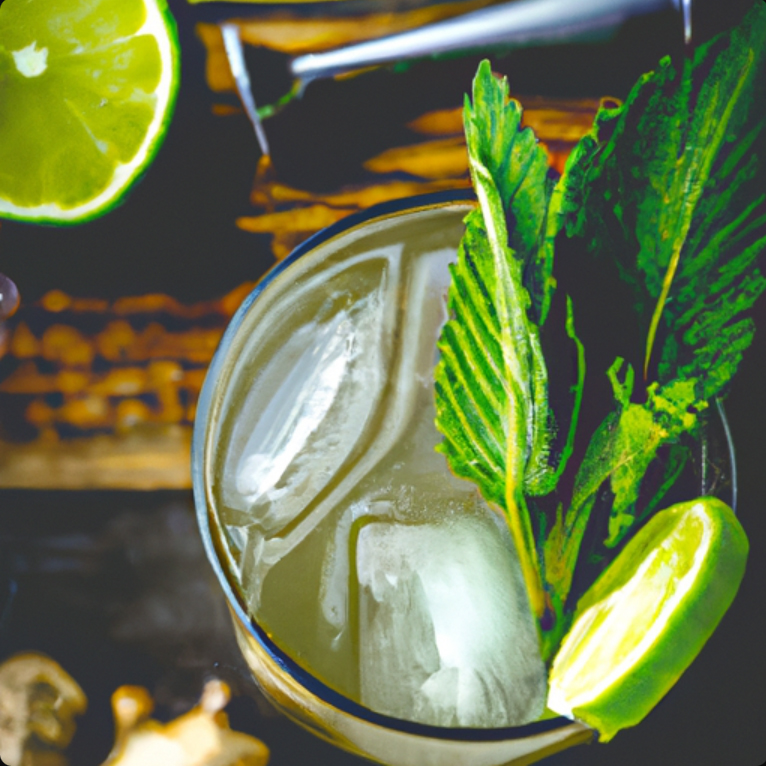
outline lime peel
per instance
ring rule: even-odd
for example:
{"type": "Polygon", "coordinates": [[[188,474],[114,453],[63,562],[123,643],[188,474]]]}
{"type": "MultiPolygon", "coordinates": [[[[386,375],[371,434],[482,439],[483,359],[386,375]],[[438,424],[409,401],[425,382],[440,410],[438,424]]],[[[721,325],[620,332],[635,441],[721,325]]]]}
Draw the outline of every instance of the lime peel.
{"type": "Polygon", "coordinates": [[[579,603],[573,626],[562,643],[551,670],[548,706],[560,714],[577,719],[599,730],[601,742],[610,740],[618,730],[639,723],[680,677],[708,639],[733,600],[744,573],[748,549],[747,537],[730,508],[716,498],[704,498],[668,508],[657,515],[635,536],[579,603]]]}

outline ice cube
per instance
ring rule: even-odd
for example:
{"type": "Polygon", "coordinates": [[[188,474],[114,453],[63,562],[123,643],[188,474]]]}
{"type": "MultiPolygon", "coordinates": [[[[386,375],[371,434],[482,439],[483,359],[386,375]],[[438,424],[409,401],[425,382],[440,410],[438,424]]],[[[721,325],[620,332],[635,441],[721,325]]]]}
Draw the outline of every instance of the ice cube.
{"type": "MultiPolygon", "coordinates": [[[[285,475],[312,437],[316,447],[337,446],[340,437],[329,429],[320,434],[318,430],[326,420],[332,407],[337,404],[342,384],[359,352],[357,333],[346,312],[342,312],[331,322],[321,327],[302,328],[286,343],[288,355],[292,350],[290,346],[305,346],[295,365],[286,375],[282,384],[255,424],[235,469],[234,480],[236,491],[249,509],[257,505],[271,509],[275,501],[290,493],[292,483],[285,475]],[[306,345],[302,335],[311,335],[311,343],[306,345]]],[[[278,504],[284,517],[284,509],[292,504],[288,502],[278,504]]],[[[259,520],[263,526],[267,524],[266,513],[262,513],[259,520]]]]}
{"type": "Polygon", "coordinates": [[[271,348],[252,379],[247,381],[248,369],[237,370],[246,387],[241,416],[232,426],[223,463],[221,518],[244,588],[249,592],[252,607],[257,607],[262,580],[272,564],[306,536],[304,531],[285,544],[287,533],[310,515],[310,528],[321,522],[324,512],[311,513],[316,500],[358,448],[359,440],[378,404],[384,383],[384,365],[390,350],[391,291],[395,289],[398,252],[394,249],[387,264],[359,275],[354,264],[336,274],[336,282],[318,293],[310,281],[295,290],[295,300],[313,318],[282,337],[277,347],[271,348]],[[362,284],[363,294],[352,301],[346,293],[362,284]]]}
{"type": "Polygon", "coordinates": [[[536,719],[543,710],[546,691],[546,675],[534,622],[515,555],[491,519],[468,515],[453,517],[443,523],[403,524],[395,522],[371,522],[359,531],[356,553],[356,565],[359,587],[360,688],[363,705],[393,716],[441,726],[503,727],[520,725],[536,719]]]}

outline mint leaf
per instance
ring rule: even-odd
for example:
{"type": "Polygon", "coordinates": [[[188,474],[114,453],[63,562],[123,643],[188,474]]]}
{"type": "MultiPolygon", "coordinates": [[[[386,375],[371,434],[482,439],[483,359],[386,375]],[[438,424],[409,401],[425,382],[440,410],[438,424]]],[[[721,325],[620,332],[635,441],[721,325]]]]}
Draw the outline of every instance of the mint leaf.
{"type": "Polygon", "coordinates": [[[661,486],[648,505],[656,508],[664,495],[678,476],[686,458],[686,449],[676,443],[681,435],[694,429],[697,424],[697,409],[705,409],[705,404],[696,400],[693,381],[675,381],[663,387],[655,383],[649,387],[647,401],[642,404],[633,402],[634,371],[628,364],[623,381],[617,378],[625,362],[619,357],[607,372],[612,384],[616,407],[594,432],[575,478],[571,503],[566,513],[558,512],[556,522],[544,546],[546,580],[555,597],[555,603],[565,604],[572,586],[572,579],[585,532],[603,487],[607,485],[613,497],[608,518],[608,534],[603,544],[608,548],[616,548],[640,519],[646,518],[647,512],[638,508],[639,494],[648,469],[662,446],[669,444],[675,446],[661,486]]]}
{"type": "MultiPolygon", "coordinates": [[[[594,434],[576,478],[572,502],[566,516],[571,533],[565,557],[574,561],[599,488],[607,482],[613,496],[606,547],[616,546],[645,514],[635,507],[643,477],[663,444],[675,445],[682,434],[695,429],[698,413],[725,390],[752,338],[755,326],[746,314],[766,287],[757,259],[766,247],[766,13],[766,7],[757,2],[740,26],[703,46],[677,71],[668,59],[640,79],[623,106],[600,110],[591,133],[581,142],[569,163],[567,197],[563,204],[569,236],[580,236],[594,254],[617,258],[622,276],[634,286],[638,311],[645,328],[644,377],[654,372],[643,402],[631,402],[632,383],[619,393],[614,368],[610,371],[618,407],[594,434]],[[655,370],[651,364],[654,346],[660,347],[655,370]]],[[[563,593],[570,583],[562,581],[563,593]]]]}
{"type": "Polygon", "coordinates": [[[541,620],[542,654],[550,658],[569,623],[568,599],[587,529],[606,529],[603,547],[592,555],[601,560],[658,507],[687,464],[691,452],[683,437],[696,433],[700,412],[725,391],[755,330],[747,313],[766,286],[757,262],[766,246],[766,12],[758,3],[739,28],[715,38],[676,70],[668,58],[640,80],[623,105],[605,101],[592,130],[572,152],[563,176],[555,183],[532,132],[521,128],[521,110],[483,62],[474,83],[473,104],[466,100],[465,123],[470,169],[480,208],[468,216],[448,298],[450,316],[438,344],[442,356],[436,370],[437,426],[445,438],[441,448],[455,474],[473,480],[487,500],[504,510],[518,551],[532,608],[541,620]],[[609,371],[613,394],[575,472],[564,470],[581,441],[575,434],[585,381],[585,349],[575,329],[573,302],[567,297],[566,332],[574,346],[578,369],[566,440],[556,467],[552,447],[556,425],[548,401],[548,375],[539,332],[549,313],[554,285],[552,252],[563,229],[598,257],[615,258],[621,276],[634,287],[637,313],[647,341],[644,350],[626,348],[609,371]],[[665,464],[645,490],[647,471],[662,453],[665,464]],[[643,386],[635,387],[634,367],[643,367],[643,386]]]}
{"type": "MultiPolygon", "coordinates": [[[[523,492],[525,476],[532,465],[535,421],[541,411],[535,408],[535,398],[544,393],[545,373],[535,327],[529,323],[524,310],[530,301],[521,283],[521,266],[501,240],[495,239],[496,249],[486,250],[489,237],[482,210],[475,210],[466,218],[466,229],[452,273],[448,304],[453,317],[445,324],[438,346],[442,355],[435,372],[436,400],[436,425],[445,438],[438,448],[447,458],[454,474],[474,481],[487,501],[496,505],[505,512],[518,552],[532,609],[540,616],[544,606],[534,535],[523,492]]],[[[496,219],[494,223],[502,234],[504,223],[496,219]]],[[[547,406],[543,400],[541,412],[547,412],[547,406]]]]}
{"type": "MultiPolygon", "coordinates": [[[[500,81],[493,76],[489,62],[485,60],[479,65],[473,86],[473,103],[466,97],[464,111],[464,125],[473,182],[479,197],[486,191],[490,200],[494,194],[486,189],[488,181],[495,188],[510,237],[508,243],[516,258],[521,261],[525,287],[531,298],[529,312],[533,322],[541,326],[547,317],[553,286],[551,277],[552,263],[552,240],[559,228],[555,217],[549,226],[548,217],[549,204],[556,180],[549,169],[547,155],[530,128],[521,129],[522,110],[518,102],[509,98],[507,80],[500,81]]],[[[501,216],[500,209],[494,209],[494,215],[501,216]]]]}
{"type": "Polygon", "coordinates": [[[622,108],[602,110],[593,132],[581,146],[578,185],[567,202],[570,215],[568,232],[586,238],[592,250],[619,258],[624,275],[636,286],[637,304],[645,326],[644,376],[650,376],[653,361],[659,363],[653,376],[661,383],[694,378],[697,398],[707,400],[723,391],[735,372],[745,348],[751,343],[754,326],[745,315],[766,286],[766,281],[757,267],[757,258],[766,246],[766,67],[766,6],[758,1],[740,26],[703,46],[678,69],[666,58],[655,71],[641,77],[622,108]]]}
{"type": "Polygon", "coordinates": [[[693,429],[697,422],[697,416],[692,407],[705,408],[695,398],[693,381],[676,381],[661,389],[656,383],[649,387],[647,403],[637,404],[630,401],[633,374],[630,367],[625,384],[620,385],[616,377],[623,360],[618,360],[609,371],[619,408],[617,413],[609,416],[591,443],[576,479],[572,504],[575,514],[593,500],[601,484],[608,479],[613,498],[608,525],[608,535],[603,545],[612,549],[621,542],[637,520],[636,505],[643,480],[660,447],[667,443],[674,442],[684,433],[693,429]]]}
{"type": "Polygon", "coordinates": [[[480,207],[466,218],[466,230],[453,270],[448,302],[451,317],[444,327],[438,346],[442,356],[435,372],[437,427],[445,437],[439,448],[446,456],[455,475],[474,480],[485,498],[504,510],[519,554],[532,608],[539,617],[544,612],[544,599],[532,523],[524,496],[549,492],[555,476],[548,462],[553,426],[547,398],[547,374],[536,320],[544,313],[550,287],[547,264],[536,256],[536,247],[545,239],[547,203],[552,189],[544,154],[529,129],[520,130],[521,108],[508,98],[507,83],[496,81],[486,61],[480,67],[474,83],[474,108],[466,103],[465,119],[470,168],[480,207]],[[509,244],[507,214],[513,225],[514,236],[509,244]],[[526,284],[540,289],[535,303],[526,284]]]}

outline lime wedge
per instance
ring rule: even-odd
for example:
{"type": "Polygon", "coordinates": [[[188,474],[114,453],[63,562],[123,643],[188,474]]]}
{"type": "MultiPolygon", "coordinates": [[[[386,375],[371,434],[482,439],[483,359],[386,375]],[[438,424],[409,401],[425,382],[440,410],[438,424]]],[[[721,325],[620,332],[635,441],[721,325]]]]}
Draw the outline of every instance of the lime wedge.
{"type": "Polygon", "coordinates": [[[748,550],[746,535],[731,509],[716,498],[706,498],[679,504],[658,513],[635,535],[579,602],[573,624],[554,660],[550,676],[548,706],[560,714],[578,719],[598,730],[601,742],[610,740],[618,730],[638,724],[673,685],[697,655],[732,602],[743,577],[748,550]]]}
{"type": "Polygon", "coordinates": [[[180,77],[176,27],[164,0],[5,0],[0,7],[0,216],[36,222],[71,223],[93,218],[112,208],[153,158],[168,127],[180,77]]]}

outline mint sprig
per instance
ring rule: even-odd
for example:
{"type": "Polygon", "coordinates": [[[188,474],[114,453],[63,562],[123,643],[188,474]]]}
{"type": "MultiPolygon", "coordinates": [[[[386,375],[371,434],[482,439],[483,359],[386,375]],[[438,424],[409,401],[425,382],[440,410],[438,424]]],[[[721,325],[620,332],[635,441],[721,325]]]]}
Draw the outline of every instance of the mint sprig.
{"type": "Polygon", "coordinates": [[[546,189],[547,165],[530,130],[520,130],[520,107],[507,99],[507,90],[497,90],[487,61],[479,68],[474,87],[475,112],[466,102],[465,123],[471,173],[481,208],[468,216],[457,263],[453,269],[448,306],[455,317],[446,324],[439,342],[441,358],[435,374],[437,397],[437,425],[446,437],[440,447],[457,476],[474,479],[486,499],[504,510],[517,547],[532,609],[540,617],[544,609],[543,588],[536,559],[533,532],[525,501],[525,488],[546,481],[550,426],[547,399],[547,372],[540,347],[539,328],[531,316],[539,313],[545,299],[543,290],[535,307],[522,279],[525,264],[541,272],[534,258],[534,248],[541,235],[547,201],[546,189]],[[515,242],[525,248],[520,259],[510,244],[506,216],[529,209],[529,215],[514,219],[515,242]]]}
{"type": "Polygon", "coordinates": [[[442,356],[436,371],[437,426],[445,438],[440,448],[454,473],[475,482],[486,499],[504,512],[519,553],[532,609],[540,619],[544,655],[551,656],[572,612],[568,600],[586,529],[607,528],[602,550],[617,547],[654,510],[682,472],[689,451],[680,443],[686,434],[696,434],[700,413],[725,392],[755,329],[747,313],[766,286],[757,261],[766,246],[766,7],[758,2],[738,28],[714,38],[678,69],[667,59],[641,78],[623,105],[601,109],[591,132],[576,147],[561,178],[553,179],[532,131],[521,128],[521,107],[508,97],[507,83],[496,79],[485,61],[476,74],[472,104],[466,100],[465,126],[471,172],[480,207],[468,216],[448,299],[450,315],[438,344],[442,356]],[[549,314],[555,281],[554,250],[564,227],[568,237],[582,244],[579,257],[616,258],[622,277],[632,285],[646,342],[643,349],[627,348],[606,373],[612,385],[614,403],[592,435],[576,433],[588,345],[598,338],[579,338],[575,330],[576,306],[567,298],[566,332],[573,343],[579,370],[569,412],[550,412],[548,378],[540,331],[549,314]],[[650,499],[641,495],[645,474],[667,447],[662,481],[650,499]],[[553,454],[556,428],[569,423],[565,447],[553,454]],[[569,465],[575,439],[586,446],[579,466],[569,465]],[[643,370],[643,384],[637,387],[635,369],[643,370]]]}
{"type": "MultiPolygon", "coordinates": [[[[553,285],[551,277],[553,228],[562,225],[560,216],[551,223],[549,213],[563,197],[555,193],[545,154],[530,128],[521,129],[521,106],[508,98],[507,82],[496,81],[486,61],[479,68],[474,84],[473,105],[466,100],[465,121],[470,168],[480,207],[466,219],[466,230],[452,274],[448,303],[452,317],[445,325],[438,345],[442,356],[435,372],[437,426],[445,437],[440,447],[455,474],[475,481],[486,500],[504,510],[518,551],[533,611],[542,618],[546,605],[533,526],[525,498],[550,493],[563,467],[549,463],[554,426],[548,403],[548,378],[540,338],[540,327],[548,311],[553,285]]],[[[567,324],[574,338],[573,322],[567,324]]]]}

